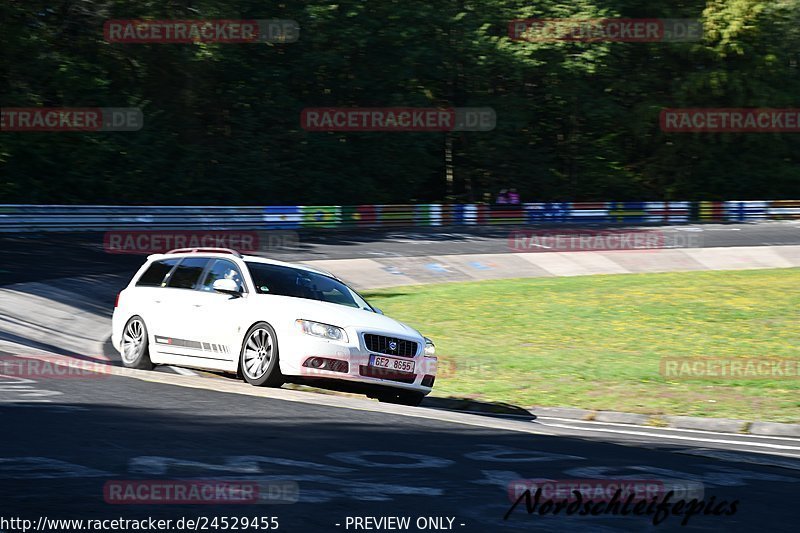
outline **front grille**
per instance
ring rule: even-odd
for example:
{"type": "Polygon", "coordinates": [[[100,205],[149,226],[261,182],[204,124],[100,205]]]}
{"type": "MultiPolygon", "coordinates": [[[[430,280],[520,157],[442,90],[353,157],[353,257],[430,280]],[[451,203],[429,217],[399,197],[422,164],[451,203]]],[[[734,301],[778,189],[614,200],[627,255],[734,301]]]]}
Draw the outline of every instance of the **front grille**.
{"type": "Polygon", "coordinates": [[[415,342],[393,337],[371,334],[365,334],[364,339],[367,349],[372,352],[390,355],[406,357],[415,357],[417,350],[417,343],[415,342]],[[395,343],[395,350],[391,349],[391,343],[395,343]]]}
{"type": "Polygon", "coordinates": [[[397,372],[389,369],[379,368],[363,365],[359,365],[359,372],[361,376],[376,378],[400,382],[409,384],[414,382],[416,378],[415,374],[397,372]]]}

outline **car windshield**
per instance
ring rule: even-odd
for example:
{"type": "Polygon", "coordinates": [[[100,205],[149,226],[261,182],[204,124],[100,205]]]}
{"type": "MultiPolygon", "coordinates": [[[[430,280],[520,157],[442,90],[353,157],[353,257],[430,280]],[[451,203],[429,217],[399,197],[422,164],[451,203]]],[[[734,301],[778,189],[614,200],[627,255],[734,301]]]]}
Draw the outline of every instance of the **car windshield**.
{"type": "Polygon", "coordinates": [[[252,262],[246,262],[247,266],[251,274],[257,293],[278,295],[315,300],[338,304],[375,312],[373,308],[357,293],[341,282],[328,276],[305,270],[280,265],[252,262]]]}

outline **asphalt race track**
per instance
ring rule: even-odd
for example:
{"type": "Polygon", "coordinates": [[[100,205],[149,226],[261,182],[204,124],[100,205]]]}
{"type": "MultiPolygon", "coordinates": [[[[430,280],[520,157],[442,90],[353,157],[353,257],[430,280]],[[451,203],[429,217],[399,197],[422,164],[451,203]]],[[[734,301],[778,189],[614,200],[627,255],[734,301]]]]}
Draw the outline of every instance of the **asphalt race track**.
{"type": "MultiPolygon", "coordinates": [[[[385,407],[373,402],[286,391],[266,391],[270,394],[310,397],[302,401],[250,396],[251,387],[241,384],[242,394],[213,391],[216,380],[200,380],[207,385],[183,386],[140,380],[149,374],[141,371],[136,378],[100,374],[94,379],[56,379],[14,384],[9,378],[2,383],[4,403],[0,408],[4,429],[0,470],[0,502],[18,517],[101,519],[147,517],[177,520],[182,517],[245,516],[277,516],[282,531],[355,531],[345,526],[348,517],[394,516],[454,518],[452,530],[476,532],[537,530],[552,531],[578,530],[609,531],[680,529],[680,518],[671,516],[656,527],[646,516],[528,516],[522,504],[505,521],[503,517],[511,506],[508,484],[517,479],[629,479],[701,483],[704,498],[740,502],[734,516],[696,515],[689,522],[688,530],[750,531],[769,524],[769,531],[790,531],[796,518],[796,491],[800,486],[800,460],[762,453],[775,451],[800,457],[800,445],[787,439],[758,439],[773,448],[721,452],[727,461],[707,457],[733,446],[706,442],[696,432],[686,441],[576,431],[574,435],[536,420],[511,420],[396,406],[385,407]],[[276,488],[273,500],[250,505],[133,505],[105,503],[103,489],[106,482],[124,480],[177,480],[252,480],[276,488]]],[[[161,374],[159,379],[191,379],[161,374]]],[[[725,435],[712,435],[706,439],[726,440],[725,435]]]]}
{"type": "MultiPolygon", "coordinates": [[[[525,416],[476,414],[448,411],[444,402],[428,401],[418,408],[382,404],[365,399],[292,390],[255,388],[229,377],[136,371],[115,367],[77,379],[44,377],[27,379],[0,375],[0,516],[31,520],[30,531],[71,531],[79,528],[52,524],[51,519],[172,519],[171,530],[216,531],[211,519],[242,517],[277,518],[280,531],[461,531],[465,532],[542,531],[795,531],[800,480],[800,438],[742,435],[525,416]],[[601,514],[594,516],[527,514],[524,502],[513,510],[509,489],[520,480],[563,480],[599,486],[625,482],[685,490],[712,506],[738,504],[731,515],[696,514],[683,527],[681,511],[654,526],[652,516],[601,514]],[[190,482],[256,484],[259,496],[253,502],[231,504],[220,498],[205,504],[118,502],[109,489],[130,482],[168,484],[190,482]],[[387,517],[408,517],[410,526],[398,528],[396,522],[376,522],[387,517]]],[[[96,236],[78,235],[46,236],[0,237],[3,259],[0,284],[111,273],[127,276],[141,264],[141,256],[105,254],[96,236]]],[[[485,232],[391,232],[364,237],[342,234],[300,237],[300,250],[274,251],[275,258],[294,260],[423,254],[500,253],[507,251],[507,229],[485,232]]],[[[757,225],[685,226],[668,231],[702,233],[705,246],[800,244],[800,225],[792,222],[757,225]]],[[[15,346],[54,353],[70,353],[57,346],[38,345],[9,335],[0,337],[0,357],[7,361],[20,358],[15,346]]],[[[0,523],[0,533],[22,531],[18,524],[0,523]]],[[[104,287],[97,291],[106,302],[117,288],[104,287]]]]}
{"type": "MultiPolygon", "coordinates": [[[[372,259],[434,255],[512,253],[508,237],[514,228],[509,227],[491,228],[478,228],[399,230],[386,231],[380,230],[353,232],[334,231],[326,232],[266,232],[262,237],[262,255],[285,261],[364,258],[372,259]]],[[[4,254],[0,268],[0,286],[14,283],[104,273],[132,273],[142,264],[143,255],[108,253],[104,252],[103,233],[24,233],[11,235],[0,234],[0,253],[4,254]]],[[[641,227],[663,233],[666,242],[685,243],[690,241],[692,246],[705,247],[800,245],[800,221],[788,221],[753,224],[702,224],[661,227],[641,227]]]]}

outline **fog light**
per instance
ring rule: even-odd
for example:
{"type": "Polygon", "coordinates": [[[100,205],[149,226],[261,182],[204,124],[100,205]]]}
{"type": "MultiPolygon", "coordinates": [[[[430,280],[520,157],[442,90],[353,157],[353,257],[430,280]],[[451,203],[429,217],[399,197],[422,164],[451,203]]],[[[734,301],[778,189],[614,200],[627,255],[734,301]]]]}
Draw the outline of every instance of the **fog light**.
{"type": "Polygon", "coordinates": [[[302,366],[317,369],[343,373],[349,372],[349,363],[346,361],[317,357],[313,357],[306,359],[302,366]]]}

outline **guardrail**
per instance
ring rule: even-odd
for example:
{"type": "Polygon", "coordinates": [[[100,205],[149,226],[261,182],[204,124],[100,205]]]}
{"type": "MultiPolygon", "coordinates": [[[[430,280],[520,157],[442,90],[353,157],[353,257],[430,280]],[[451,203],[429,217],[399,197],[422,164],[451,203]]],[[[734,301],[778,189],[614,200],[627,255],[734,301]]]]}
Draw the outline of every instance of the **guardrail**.
{"type": "Polygon", "coordinates": [[[670,202],[549,202],[512,205],[464,204],[365,205],[343,206],[132,206],[0,205],[0,232],[49,231],[100,231],[130,229],[193,229],[230,230],[234,229],[377,228],[426,226],[468,226],[570,224],[678,224],[692,222],[722,222],[800,219],[800,200],[778,200],[774,201],[670,202]]]}

